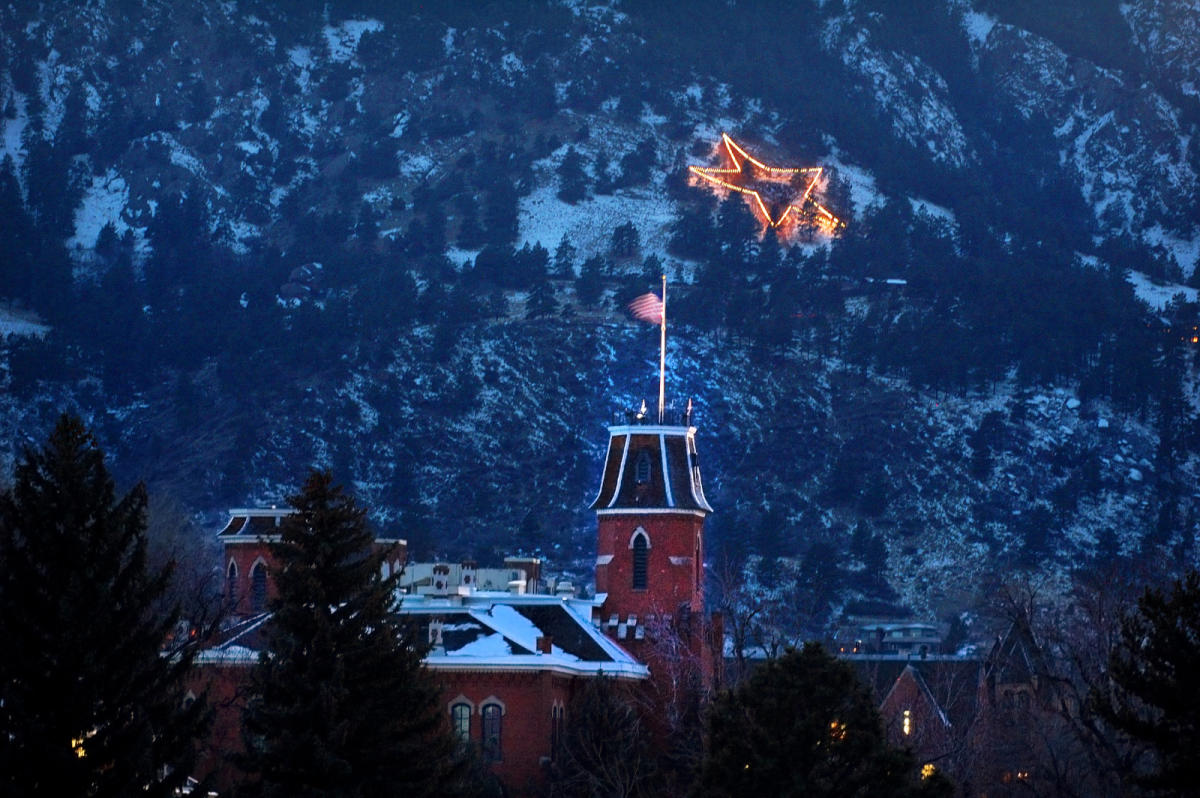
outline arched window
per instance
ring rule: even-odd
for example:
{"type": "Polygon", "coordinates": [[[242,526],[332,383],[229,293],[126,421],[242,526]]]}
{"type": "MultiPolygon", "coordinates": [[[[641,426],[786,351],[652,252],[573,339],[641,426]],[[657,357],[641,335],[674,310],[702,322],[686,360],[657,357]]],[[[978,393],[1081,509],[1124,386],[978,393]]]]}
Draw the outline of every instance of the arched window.
{"type": "Polygon", "coordinates": [[[651,458],[649,450],[643,449],[639,454],[636,462],[635,471],[635,482],[639,485],[645,484],[650,481],[651,467],[651,458]]]}
{"type": "Polygon", "coordinates": [[[565,709],[562,704],[556,703],[552,708],[551,741],[550,755],[552,760],[557,760],[561,753],[561,749],[564,739],[564,723],[565,709]]]}
{"type": "Polygon", "coordinates": [[[503,708],[498,704],[487,704],[482,707],[482,748],[484,761],[497,762],[502,761],[502,726],[503,708]]]}
{"type": "Polygon", "coordinates": [[[472,708],[469,704],[463,703],[456,703],[451,708],[451,713],[452,729],[455,736],[462,742],[469,742],[470,738],[470,732],[472,708]]]}
{"type": "Polygon", "coordinates": [[[640,530],[635,534],[631,543],[632,549],[632,589],[637,590],[647,590],[647,581],[649,540],[644,531],[640,530]]]}
{"type": "Polygon", "coordinates": [[[227,571],[227,578],[226,595],[230,606],[235,608],[238,601],[237,586],[238,571],[236,562],[230,561],[227,571]]]}
{"type": "Polygon", "coordinates": [[[251,603],[253,611],[258,612],[265,609],[267,600],[267,569],[265,563],[260,561],[253,566],[251,572],[251,603]]]}

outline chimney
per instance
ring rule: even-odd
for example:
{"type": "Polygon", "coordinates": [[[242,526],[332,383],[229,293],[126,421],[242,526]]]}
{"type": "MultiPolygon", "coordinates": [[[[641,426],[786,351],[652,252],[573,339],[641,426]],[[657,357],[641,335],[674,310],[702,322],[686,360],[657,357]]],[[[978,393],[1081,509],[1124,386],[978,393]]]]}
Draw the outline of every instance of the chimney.
{"type": "Polygon", "coordinates": [[[461,563],[461,568],[460,587],[472,590],[476,589],[477,585],[477,563],[473,560],[463,560],[461,563]]]}
{"type": "Polygon", "coordinates": [[[443,646],[443,635],[444,623],[441,618],[431,618],[429,623],[428,632],[428,643],[434,650],[443,646]]]}
{"type": "Polygon", "coordinates": [[[536,649],[539,654],[552,654],[552,642],[553,638],[550,636],[538,636],[536,640],[536,649]]]}
{"type": "Polygon", "coordinates": [[[433,566],[432,583],[432,593],[435,595],[447,595],[449,588],[450,567],[448,564],[438,563],[433,566]]]}

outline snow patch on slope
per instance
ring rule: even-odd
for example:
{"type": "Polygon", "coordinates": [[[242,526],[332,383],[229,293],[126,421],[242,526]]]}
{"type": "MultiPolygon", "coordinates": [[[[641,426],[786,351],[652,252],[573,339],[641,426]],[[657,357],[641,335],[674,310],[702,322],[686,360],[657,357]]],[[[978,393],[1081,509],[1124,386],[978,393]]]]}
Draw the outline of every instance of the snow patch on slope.
{"type": "Polygon", "coordinates": [[[74,235],[66,242],[69,249],[90,249],[94,248],[101,229],[107,224],[112,223],[118,236],[123,235],[130,227],[121,217],[129,202],[129,185],[115,170],[110,168],[104,175],[95,176],[85,191],[81,205],[76,209],[74,219],[74,235]]]}
{"type": "Polygon", "coordinates": [[[363,34],[369,32],[376,32],[383,29],[383,23],[374,19],[364,20],[346,20],[337,26],[326,26],[323,31],[331,59],[338,62],[348,62],[354,58],[360,40],[363,34]]]}

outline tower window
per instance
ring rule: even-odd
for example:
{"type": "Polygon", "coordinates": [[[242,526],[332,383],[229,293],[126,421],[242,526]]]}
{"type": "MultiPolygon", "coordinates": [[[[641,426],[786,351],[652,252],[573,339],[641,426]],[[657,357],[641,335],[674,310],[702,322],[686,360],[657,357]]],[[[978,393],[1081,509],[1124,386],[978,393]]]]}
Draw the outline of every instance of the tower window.
{"type": "Polygon", "coordinates": [[[264,610],[266,606],[267,596],[267,570],[264,563],[258,562],[253,567],[251,573],[251,598],[252,610],[256,612],[264,610]]]}
{"type": "Polygon", "coordinates": [[[501,750],[502,728],[502,719],[503,711],[501,706],[497,704],[487,704],[482,709],[482,747],[484,760],[490,762],[498,762],[502,760],[501,750]]]}
{"type": "Polygon", "coordinates": [[[639,454],[636,462],[635,471],[635,484],[642,485],[650,482],[651,468],[651,458],[649,450],[643,449],[639,454]]]}
{"type": "Polygon", "coordinates": [[[647,586],[648,556],[648,539],[644,532],[635,534],[632,544],[632,589],[637,590],[645,590],[647,586]]]}

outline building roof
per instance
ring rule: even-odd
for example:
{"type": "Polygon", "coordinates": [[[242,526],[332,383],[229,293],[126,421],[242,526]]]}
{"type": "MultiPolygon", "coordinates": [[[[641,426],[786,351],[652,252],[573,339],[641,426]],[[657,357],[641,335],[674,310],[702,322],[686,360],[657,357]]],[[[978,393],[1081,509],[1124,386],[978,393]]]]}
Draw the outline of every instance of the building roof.
{"type": "MultiPolygon", "coordinates": [[[[649,675],[649,669],[593,626],[589,619],[593,602],[556,596],[479,592],[445,597],[405,596],[399,613],[415,622],[421,640],[436,639],[429,631],[441,624],[441,643],[429,651],[424,662],[432,670],[544,671],[549,670],[569,675],[607,675],[641,680],[649,675]],[[539,651],[539,639],[549,640],[549,652],[539,651]]],[[[246,664],[255,662],[266,641],[262,631],[271,614],[264,613],[248,619],[225,631],[215,643],[205,648],[196,660],[201,664],[246,664]]]]}
{"type": "Polygon", "coordinates": [[[695,441],[695,426],[647,425],[616,425],[609,428],[610,440],[599,492],[591,507],[599,513],[653,510],[689,510],[705,513],[713,512],[704,496],[695,441]]]}
{"type": "Polygon", "coordinates": [[[218,535],[219,539],[230,542],[235,539],[256,540],[278,536],[280,524],[283,518],[296,512],[291,508],[243,508],[230,510],[230,518],[227,524],[218,535]]]}

